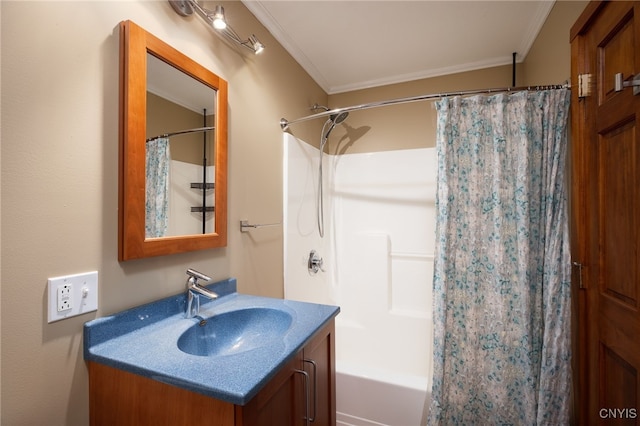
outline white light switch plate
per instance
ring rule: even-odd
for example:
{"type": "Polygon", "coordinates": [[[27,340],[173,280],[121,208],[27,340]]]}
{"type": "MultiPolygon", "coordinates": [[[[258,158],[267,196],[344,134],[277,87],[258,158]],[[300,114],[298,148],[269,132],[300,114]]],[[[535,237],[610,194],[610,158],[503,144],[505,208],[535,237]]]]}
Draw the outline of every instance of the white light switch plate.
{"type": "Polygon", "coordinates": [[[98,271],[57,277],[48,279],[48,321],[49,323],[89,312],[96,311],[98,306],[98,271]]]}

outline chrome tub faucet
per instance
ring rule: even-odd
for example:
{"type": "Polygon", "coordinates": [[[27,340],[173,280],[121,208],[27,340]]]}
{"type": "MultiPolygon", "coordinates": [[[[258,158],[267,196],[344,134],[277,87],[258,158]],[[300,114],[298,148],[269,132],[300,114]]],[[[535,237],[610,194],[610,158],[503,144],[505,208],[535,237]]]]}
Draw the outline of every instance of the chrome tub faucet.
{"type": "Polygon", "coordinates": [[[214,292],[204,287],[198,283],[198,279],[205,281],[211,281],[210,277],[192,269],[187,269],[186,273],[189,277],[186,283],[187,293],[187,299],[186,318],[192,318],[199,315],[200,303],[199,296],[201,295],[213,300],[217,299],[218,295],[214,292]]]}

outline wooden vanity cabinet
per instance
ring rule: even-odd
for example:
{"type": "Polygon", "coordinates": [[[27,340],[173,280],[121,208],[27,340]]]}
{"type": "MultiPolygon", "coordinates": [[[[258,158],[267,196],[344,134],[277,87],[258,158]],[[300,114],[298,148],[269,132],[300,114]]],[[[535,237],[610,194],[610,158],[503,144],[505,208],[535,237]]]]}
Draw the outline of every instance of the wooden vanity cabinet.
{"type": "Polygon", "coordinates": [[[325,329],[322,333],[318,335],[307,344],[303,350],[303,366],[310,376],[310,410],[314,420],[313,425],[336,425],[336,419],[335,365],[335,333],[334,322],[332,321],[330,327],[330,331],[325,329]],[[314,365],[309,361],[313,361],[314,365]]]}
{"type": "Polygon", "coordinates": [[[335,328],[333,319],[330,324],[325,327],[312,338],[290,363],[286,366],[245,406],[236,406],[236,420],[241,419],[236,425],[250,426],[259,425],[301,425],[328,426],[336,424],[335,379],[335,328]],[[309,416],[309,424],[305,421],[309,416]]]}
{"type": "Polygon", "coordinates": [[[90,421],[93,426],[106,425],[111,426],[116,424],[120,426],[149,424],[164,425],[259,426],[287,425],[332,426],[336,424],[335,407],[335,330],[334,319],[317,333],[312,338],[260,391],[256,396],[244,406],[237,405],[212,398],[141,376],[89,361],[90,421]]]}
{"type": "Polygon", "coordinates": [[[299,369],[302,361],[302,350],[248,403],[243,406],[235,405],[235,425],[304,425],[305,408],[304,395],[299,369]]]}

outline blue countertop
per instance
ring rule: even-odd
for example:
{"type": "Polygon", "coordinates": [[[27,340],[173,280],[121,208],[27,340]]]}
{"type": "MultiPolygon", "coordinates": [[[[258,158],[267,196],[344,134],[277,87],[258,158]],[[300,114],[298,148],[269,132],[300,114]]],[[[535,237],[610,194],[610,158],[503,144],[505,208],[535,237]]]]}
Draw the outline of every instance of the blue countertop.
{"type": "Polygon", "coordinates": [[[199,322],[196,318],[186,319],[184,315],[186,308],[186,295],[182,294],[87,322],[84,326],[84,360],[95,362],[147,377],[238,405],[246,405],[258,392],[311,338],[319,330],[339,313],[339,307],[240,294],[236,293],[236,279],[229,279],[206,286],[220,296],[214,301],[201,297],[200,317],[207,318],[230,311],[251,308],[268,308],[281,310],[292,316],[291,324],[281,339],[265,346],[237,354],[211,357],[187,354],[179,349],[177,343],[182,333],[199,322]]]}

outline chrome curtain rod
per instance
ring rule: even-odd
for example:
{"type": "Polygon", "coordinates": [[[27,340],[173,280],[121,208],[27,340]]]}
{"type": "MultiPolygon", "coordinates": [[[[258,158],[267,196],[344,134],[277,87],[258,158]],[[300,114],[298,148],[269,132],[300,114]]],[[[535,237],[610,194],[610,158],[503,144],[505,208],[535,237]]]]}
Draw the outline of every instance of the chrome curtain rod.
{"type": "Polygon", "coordinates": [[[154,140],[158,138],[164,137],[166,138],[177,135],[189,133],[202,132],[210,131],[215,129],[215,127],[211,126],[207,127],[205,127],[189,129],[185,130],[168,133],[163,134],[150,138],[147,139],[146,142],[149,142],[154,140]]]}
{"type": "Polygon", "coordinates": [[[524,91],[550,90],[559,89],[570,89],[571,85],[568,83],[558,85],[536,86],[506,87],[502,88],[481,89],[453,92],[421,95],[412,97],[407,97],[375,102],[340,108],[325,111],[289,121],[283,117],[280,121],[280,126],[283,131],[287,130],[290,125],[301,122],[332,115],[336,115],[341,113],[373,108],[391,105],[438,99],[453,96],[465,96],[479,94],[485,94],[509,92],[524,91]]]}

